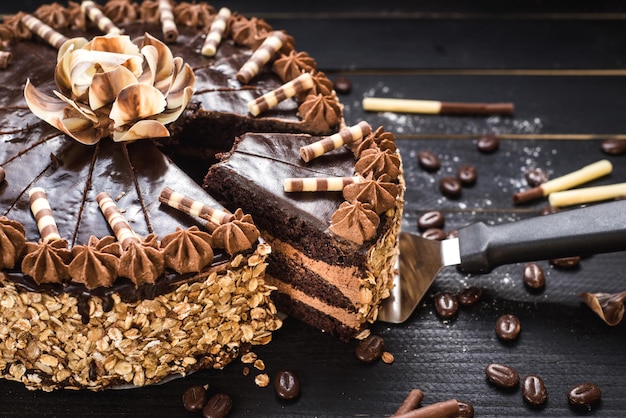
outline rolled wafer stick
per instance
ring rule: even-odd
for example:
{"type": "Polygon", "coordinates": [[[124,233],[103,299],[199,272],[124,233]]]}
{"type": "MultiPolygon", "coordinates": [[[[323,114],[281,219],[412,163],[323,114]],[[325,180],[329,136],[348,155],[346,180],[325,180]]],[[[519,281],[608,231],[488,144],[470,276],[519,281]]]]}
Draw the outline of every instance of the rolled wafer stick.
{"type": "Polygon", "coordinates": [[[29,197],[30,207],[34,217],[43,242],[49,242],[55,240],[61,239],[61,238],[48,201],[47,196],[43,188],[39,187],[34,187],[29,190],[29,197]]]}
{"type": "Polygon", "coordinates": [[[282,101],[292,97],[301,92],[310,89],[314,86],[314,83],[310,73],[303,73],[303,74],[292,80],[284,84],[280,87],[257,98],[251,101],[247,104],[250,113],[255,116],[278,105],[282,101]]]}
{"type": "Polygon", "coordinates": [[[140,242],[140,240],[134,232],[109,194],[105,192],[100,192],[96,197],[97,202],[108,223],[112,229],[117,239],[121,244],[123,249],[127,249],[131,244],[133,242],[140,242]]]}
{"type": "Polygon", "coordinates": [[[161,192],[158,199],[160,202],[180,211],[200,218],[217,225],[221,225],[231,221],[233,217],[231,213],[221,210],[213,208],[200,202],[175,191],[169,187],[165,187],[161,192]]]}
{"type": "Polygon", "coordinates": [[[313,177],[305,178],[286,178],[283,183],[285,192],[303,192],[326,191],[342,191],[345,186],[347,185],[361,182],[363,178],[360,176],[355,176],[351,177],[337,177],[317,178],[313,177]]]}
{"type": "Polygon", "coordinates": [[[280,31],[273,31],[254,52],[252,56],[247,60],[237,73],[236,78],[243,84],[247,84],[260,71],[261,67],[271,60],[287,41],[286,35],[280,31]]]}
{"type": "Polygon", "coordinates": [[[367,97],[362,100],[363,110],[370,111],[407,113],[430,114],[461,114],[472,115],[495,114],[510,115],[514,113],[514,104],[509,102],[499,103],[448,102],[437,101],[433,100],[403,99],[385,98],[367,97]]]}
{"type": "Polygon", "coordinates": [[[536,187],[520,192],[513,194],[513,203],[522,203],[547,196],[552,193],[570,189],[608,174],[612,172],[612,165],[610,161],[606,160],[601,160],[583,167],[580,169],[555,179],[546,182],[536,187]]]}
{"type": "Polygon", "coordinates": [[[29,14],[23,14],[21,20],[24,24],[32,32],[44,40],[57,49],[58,49],[69,39],[34,16],[29,14]]]}
{"type": "Polygon", "coordinates": [[[202,55],[213,57],[217,51],[217,47],[220,43],[227,26],[227,22],[231,15],[231,10],[225,7],[222,7],[214,19],[211,25],[201,51],[202,55]]]}
{"type": "Polygon", "coordinates": [[[395,418],[449,418],[458,417],[460,410],[458,401],[454,399],[440,402],[415,409],[399,415],[394,415],[395,418]]]}
{"type": "Polygon", "coordinates": [[[324,154],[340,147],[343,145],[351,143],[369,134],[372,130],[370,125],[366,121],[361,121],[356,125],[343,129],[337,133],[313,143],[300,148],[300,155],[303,160],[307,162],[324,154]]]}
{"type": "Polygon", "coordinates": [[[178,35],[178,30],[175,21],[171,3],[170,0],[159,0],[158,4],[159,10],[160,19],[162,27],[162,31],[166,42],[171,43],[176,42],[178,35]]]}
{"type": "Polygon", "coordinates": [[[596,202],[613,199],[626,197],[626,183],[615,184],[607,185],[583,188],[569,190],[551,193],[549,196],[549,202],[551,206],[560,207],[596,202]]]}
{"type": "Polygon", "coordinates": [[[419,407],[424,397],[424,393],[419,389],[412,389],[407,396],[403,402],[393,415],[393,417],[409,412],[419,407]]]}
{"type": "Polygon", "coordinates": [[[81,9],[88,17],[91,21],[95,23],[100,30],[107,34],[115,35],[119,35],[124,32],[114,24],[96,5],[92,0],[88,0],[81,3],[81,9]]]}
{"type": "Polygon", "coordinates": [[[0,51],[0,69],[7,69],[12,59],[12,53],[8,51],[0,51]]]}

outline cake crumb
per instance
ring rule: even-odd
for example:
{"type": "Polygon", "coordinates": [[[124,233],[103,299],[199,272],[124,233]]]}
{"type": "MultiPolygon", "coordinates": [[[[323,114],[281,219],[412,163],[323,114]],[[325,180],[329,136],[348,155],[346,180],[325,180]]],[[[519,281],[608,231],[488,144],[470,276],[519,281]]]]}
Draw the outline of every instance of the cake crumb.
{"type": "Polygon", "coordinates": [[[363,340],[368,337],[371,333],[371,331],[368,327],[368,329],[365,329],[362,331],[356,336],[355,335],[355,339],[359,340],[363,340]]]}
{"type": "Polygon", "coordinates": [[[252,352],[248,352],[241,357],[241,362],[245,364],[250,364],[254,363],[257,359],[258,357],[256,353],[252,352]]]}
{"type": "Polygon", "coordinates": [[[265,370],[265,363],[260,359],[256,359],[258,360],[254,361],[254,367],[259,370],[261,371],[265,370]]]}
{"type": "Polygon", "coordinates": [[[247,367],[244,367],[242,371],[243,375],[244,376],[248,376],[250,372],[250,368],[246,366],[247,367]]]}
{"type": "Polygon", "coordinates": [[[255,377],[255,384],[260,387],[266,387],[269,385],[270,381],[268,374],[262,373],[264,374],[260,374],[255,377]]]}
{"type": "Polygon", "coordinates": [[[382,354],[381,358],[384,363],[388,364],[392,364],[395,360],[395,358],[392,353],[386,351],[382,354]]]}

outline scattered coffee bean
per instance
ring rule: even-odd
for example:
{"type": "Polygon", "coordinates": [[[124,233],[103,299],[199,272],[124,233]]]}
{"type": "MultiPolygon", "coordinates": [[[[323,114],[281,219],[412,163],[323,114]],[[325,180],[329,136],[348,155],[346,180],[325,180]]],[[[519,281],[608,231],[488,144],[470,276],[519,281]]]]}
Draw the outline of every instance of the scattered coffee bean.
{"type": "Polygon", "coordinates": [[[606,153],[612,155],[618,155],[626,153],[626,140],[613,138],[603,141],[601,144],[601,150],[606,153]]]}
{"type": "Polygon", "coordinates": [[[274,380],[275,392],[277,396],[281,399],[288,400],[292,400],[296,398],[300,395],[300,383],[298,378],[296,374],[292,371],[287,370],[283,370],[278,372],[274,380]]]}
{"type": "Polygon", "coordinates": [[[592,383],[582,383],[571,388],[567,395],[570,403],[575,406],[584,407],[589,407],[596,403],[600,400],[601,396],[601,392],[599,387],[592,383]]]}
{"type": "Polygon", "coordinates": [[[418,151],[418,163],[424,170],[432,172],[439,170],[441,166],[441,161],[439,157],[433,153],[429,151],[418,151]]]}
{"type": "Polygon", "coordinates": [[[507,341],[511,341],[517,339],[521,329],[521,324],[519,319],[517,316],[510,314],[506,314],[499,317],[496,322],[496,335],[502,340],[507,341]]]}
{"type": "Polygon", "coordinates": [[[384,341],[382,337],[375,335],[371,335],[366,338],[358,343],[355,350],[356,357],[361,361],[365,363],[370,363],[379,359],[382,355],[384,351],[384,341]]]}
{"type": "Polygon", "coordinates": [[[546,172],[539,168],[533,168],[528,170],[525,174],[525,178],[527,182],[531,187],[535,187],[540,185],[546,182],[549,178],[546,172]]]}
{"type": "Polygon", "coordinates": [[[447,176],[441,178],[439,182],[439,189],[443,195],[449,198],[455,199],[460,197],[462,193],[462,186],[460,181],[455,177],[447,176]]]}
{"type": "Polygon", "coordinates": [[[426,230],[430,228],[443,228],[445,221],[445,217],[443,213],[439,211],[428,211],[419,216],[417,222],[418,229],[422,231],[426,230]]]}
{"type": "Polygon", "coordinates": [[[188,388],[183,394],[182,401],[183,399],[183,405],[187,411],[192,412],[202,411],[208,400],[207,391],[205,387],[200,385],[196,385],[188,388]]]}
{"type": "Polygon", "coordinates": [[[472,404],[462,401],[458,401],[459,412],[457,416],[459,418],[473,418],[474,416],[474,409],[472,404]]]}
{"type": "Polygon", "coordinates": [[[333,83],[334,89],[337,93],[342,94],[346,94],[350,93],[352,86],[351,80],[344,76],[338,76],[333,79],[333,83]]]}
{"type": "Polygon", "coordinates": [[[579,266],[580,262],[580,256],[573,256],[571,257],[566,257],[554,259],[551,259],[550,262],[554,267],[565,269],[573,269],[579,266]]]}
{"type": "Polygon", "coordinates": [[[229,413],[232,407],[233,403],[231,397],[226,394],[220,393],[214,395],[210,398],[205,406],[202,410],[203,416],[205,418],[225,418],[229,413]]]}
{"type": "Polygon", "coordinates": [[[457,296],[458,301],[461,305],[466,306],[470,306],[475,304],[481,300],[483,294],[482,289],[476,287],[468,287],[470,288],[463,289],[457,296]]]}
{"type": "Polygon", "coordinates": [[[536,407],[544,405],[547,399],[547,391],[543,380],[540,376],[536,375],[526,375],[522,380],[522,394],[524,401],[532,406],[536,407]]]}
{"type": "Polygon", "coordinates": [[[438,240],[440,241],[446,239],[447,235],[444,230],[443,230],[439,228],[430,228],[421,233],[422,237],[427,239],[434,240],[438,240]]]}
{"type": "Polygon", "coordinates": [[[0,167],[0,183],[1,183],[5,180],[6,176],[6,172],[4,168],[1,165],[0,167]]]}
{"type": "Polygon", "coordinates": [[[443,319],[448,319],[453,317],[457,313],[458,309],[458,302],[457,297],[453,294],[449,292],[438,292],[434,297],[434,301],[435,309],[439,317],[443,319]]]}
{"type": "Polygon", "coordinates": [[[458,167],[456,177],[458,178],[462,185],[467,187],[474,185],[477,179],[477,172],[476,167],[472,165],[465,164],[458,167]]]}
{"type": "Polygon", "coordinates": [[[491,153],[496,151],[499,147],[500,142],[499,138],[492,134],[487,134],[478,138],[477,142],[477,146],[478,150],[484,153],[491,153]]]}
{"type": "Polygon", "coordinates": [[[526,286],[532,289],[543,289],[545,286],[545,275],[540,265],[536,263],[532,262],[524,265],[522,274],[523,282],[526,286]]]}
{"type": "Polygon", "coordinates": [[[511,388],[516,387],[519,383],[519,375],[516,370],[509,366],[502,364],[495,363],[488,365],[485,369],[485,373],[489,381],[494,384],[500,387],[505,388],[511,388]]]}

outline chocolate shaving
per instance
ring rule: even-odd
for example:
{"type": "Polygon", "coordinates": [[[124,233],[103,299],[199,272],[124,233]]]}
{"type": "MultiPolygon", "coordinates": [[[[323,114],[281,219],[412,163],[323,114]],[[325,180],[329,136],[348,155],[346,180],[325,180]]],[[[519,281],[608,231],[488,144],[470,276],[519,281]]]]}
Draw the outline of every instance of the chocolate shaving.
{"type": "Polygon", "coordinates": [[[584,292],[579,294],[579,297],[607,324],[611,326],[619,325],[624,315],[624,299],[626,299],[626,291],[622,291],[622,292],[610,294],[611,293],[596,293],[584,292]]]}

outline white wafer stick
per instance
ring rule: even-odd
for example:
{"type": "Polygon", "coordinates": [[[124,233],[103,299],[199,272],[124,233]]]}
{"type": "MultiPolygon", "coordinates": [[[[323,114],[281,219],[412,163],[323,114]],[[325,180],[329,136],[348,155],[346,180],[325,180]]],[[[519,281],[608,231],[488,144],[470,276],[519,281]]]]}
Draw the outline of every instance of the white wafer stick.
{"type": "Polygon", "coordinates": [[[549,196],[549,201],[550,205],[558,207],[570,206],[572,205],[596,202],[618,198],[626,197],[626,183],[615,184],[575,189],[551,193],[549,196]]]}
{"type": "Polygon", "coordinates": [[[175,20],[170,0],[160,0],[158,1],[160,19],[162,26],[162,31],[166,42],[171,43],[176,42],[178,35],[178,31],[175,20]]]}
{"type": "Polygon", "coordinates": [[[514,103],[478,103],[456,102],[447,102],[432,100],[405,99],[367,97],[362,100],[363,110],[369,111],[430,114],[513,114],[514,110],[514,103]]]}
{"type": "Polygon", "coordinates": [[[256,116],[263,112],[272,108],[282,101],[292,97],[301,92],[313,88],[314,83],[310,73],[303,73],[303,74],[292,80],[284,84],[279,88],[265,94],[251,101],[247,104],[250,113],[254,116],[256,116]]]}
{"type": "Polygon", "coordinates": [[[231,15],[231,10],[225,7],[222,7],[214,18],[204,43],[201,51],[202,55],[213,57],[217,51],[217,47],[220,43],[227,26],[227,22],[231,15]]]}
{"type": "Polygon", "coordinates": [[[283,32],[277,31],[273,31],[263,42],[259,47],[240,69],[237,73],[236,78],[243,84],[247,84],[260,70],[262,66],[269,62],[287,41],[287,37],[283,32]]]}
{"type": "Polygon", "coordinates": [[[119,35],[124,32],[114,24],[96,5],[92,0],[88,0],[81,3],[81,10],[86,13],[89,19],[97,25],[100,30],[107,34],[115,35],[119,35]]]}
{"type": "Polygon", "coordinates": [[[307,162],[324,154],[340,147],[343,145],[351,143],[369,134],[372,130],[370,125],[367,122],[363,121],[356,125],[343,129],[337,133],[313,143],[300,148],[300,154],[302,159],[307,162]]]}
{"type": "Polygon", "coordinates": [[[57,49],[58,49],[69,39],[63,35],[34,16],[29,14],[24,14],[20,20],[29,28],[29,30],[44,40],[57,49]]]}
{"type": "Polygon", "coordinates": [[[317,178],[313,177],[305,178],[286,178],[283,182],[285,192],[303,192],[326,191],[342,191],[344,187],[350,184],[361,182],[363,178],[360,176],[355,176],[351,177],[337,177],[317,178]]]}
{"type": "Polygon", "coordinates": [[[162,190],[159,196],[158,200],[162,203],[188,214],[199,217],[212,223],[217,225],[221,225],[231,221],[233,217],[232,213],[213,208],[173,190],[172,188],[167,187],[162,190]]]}
{"type": "Polygon", "coordinates": [[[61,239],[61,238],[48,201],[47,196],[43,188],[39,187],[34,187],[29,190],[29,195],[30,207],[34,217],[43,242],[49,242],[55,240],[61,239]]]}
{"type": "Polygon", "coordinates": [[[111,227],[117,239],[121,244],[123,249],[127,249],[131,244],[133,242],[140,242],[140,239],[136,235],[109,194],[105,192],[101,192],[96,197],[98,204],[108,223],[111,227]]]}

